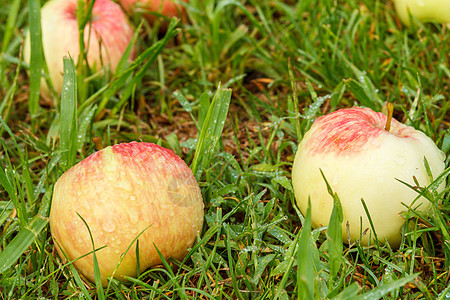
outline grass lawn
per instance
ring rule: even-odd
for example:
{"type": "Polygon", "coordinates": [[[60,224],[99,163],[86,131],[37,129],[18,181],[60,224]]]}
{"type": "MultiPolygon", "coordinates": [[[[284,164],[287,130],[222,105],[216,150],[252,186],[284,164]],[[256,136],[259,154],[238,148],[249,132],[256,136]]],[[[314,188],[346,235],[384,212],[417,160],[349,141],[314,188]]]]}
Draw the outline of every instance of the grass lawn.
{"type": "MultiPolygon", "coordinates": [[[[406,210],[403,215],[408,221],[403,229],[404,238],[398,249],[379,243],[364,247],[358,242],[343,244],[340,238],[330,239],[332,228],[311,228],[310,219],[296,208],[291,179],[292,163],[299,143],[316,118],[332,111],[357,105],[385,112],[387,102],[395,103],[394,118],[426,133],[446,155],[447,175],[450,149],[450,26],[434,23],[418,23],[406,28],[396,15],[392,1],[364,0],[335,1],[223,0],[192,0],[186,5],[187,21],[151,25],[137,16],[129,19],[137,33],[135,43],[137,59],[113,76],[107,73],[92,73],[81,64],[76,68],[67,60],[65,83],[77,81],[77,89],[44,97],[39,95],[40,64],[28,65],[23,59],[24,36],[29,27],[38,28],[39,8],[46,0],[0,0],[0,299],[443,299],[450,300],[450,185],[447,178],[445,192],[425,193],[433,207],[425,215],[406,210]],[[133,141],[153,142],[173,150],[192,168],[201,188],[205,206],[205,222],[201,233],[184,263],[171,258],[125,282],[113,279],[106,288],[82,279],[73,265],[57,256],[48,223],[53,187],[57,179],[71,166],[96,151],[93,137],[100,137],[104,146],[133,141]]],[[[39,43],[31,51],[39,58],[39,43]]]]}

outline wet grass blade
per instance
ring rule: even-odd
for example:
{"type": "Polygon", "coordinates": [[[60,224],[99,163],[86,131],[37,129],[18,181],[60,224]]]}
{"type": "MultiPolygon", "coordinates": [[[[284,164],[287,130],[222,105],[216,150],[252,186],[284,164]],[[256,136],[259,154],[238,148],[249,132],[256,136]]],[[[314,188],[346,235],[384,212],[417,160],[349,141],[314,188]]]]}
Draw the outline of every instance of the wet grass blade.
{"type": "Polygon", "coordinates": [[[204,168],[209,165],[220,138],[221,137],[228,111],[232,93],[231,89],[223,89],[219,87],[215,94],[213,99],[209,107],[208,112],[203,123],[197,145],[195,154],[191,166],[192,170],[198,181],[204,169],[204,168]]]}
{"type": "Polygon", "coordinates": [[[340,269],[343,262],[343,255],[342,257],[343,249],[342,227],[343,217],[343,213],[341,203],[337,193],[334,193],[325,176],[321,169],[320,171],[325,182],[329,193],[333,198],[334,203],[333,208],[330,219],[327,232],[327,244],[329,256],[329,265],[330,273],[329,288],[331,291],[334,287],[335,282],[338,277],[338,273],[340,269]]]}
{"type": "Polygon", "coordinates": [[[387,295],[389,293],[403,286],[409,282],[413,281],[419,274],[418,273],[403,277],[388,284],[383,285],[379,286],[372,290],[368,292],[354,298],[356,300],[365,300],[380,299],[387,295]]]}
{"type": "Polygon", "coordinates": [[[12,241],[6,246],[4,250],[0,255],[0,273],[2,273],[13,265],[19,258],[29,247],[36,239],[42,230],[47,226],[48,220],[42,216],[36,215],[29,224],[19,231],[12,241]]]}
{"type": "Polygon", "coordinates": [[[61,164],[64,171],[70,168],[75,163],[77,148],[77,88],[75,67],[72,58],[64,57],[64,76],[61,100],[60,125],[60,150],[62,154],[62,159],[61,164]]]}
{"type": "Polygon", "coordinates": [[[82,216],[77,213],[77,214],[81,219],[85,225],[88,230],[92,245],[93,249],[93,260],[94,276],[98,299],[102,300],[106,299],[103,288],[101,280],[101,275],[98,263],[94,241],[91,230],[89,226],[82,216]]]}
{"type": "Polygon", "coordinates": [[[29,111],[32,117],[36,115],[38,111],[39,105],[39,97],[41,78],[43,56],[42,53],[41,21],[40,8],[40,0],[28,0],[29,12],[29,24],[31,53],[30,58],[30,78],[29,107],[29,111]]]}
{"type": "MultiPolygon", "coordinates": [[[[125,69],[114,77],[113,81],[105,91],[102,97],[97,113],[101,112],[107,104],[109,99],[122,87],[126,84],[132,86],[140,82],[148,68],[154,61],[166,45],[178,32],[176,28],[177,22],[174,18],[170,23],[165,36],[160,40],[144,51],[125,69]],[[131,75],[133,75],[131,82],[127,82],[131,75]],[[136,74],[132,74],[137,70],[138,70],[136,74]]],[[[128,89],[127,95],[124,95],[123,98],[128,98],[132,89],[128,89]]],[[[121,69],[123,66],[121,63],[121,69]]]]}
{"type": "Polygon", "coordinates": [[[6,52],[7,49],[12,36],[14,32],[15,28],[14,24],[16,23],[17,18],[20,7],[21,1],[19,0],[14,0],[11,5],[9,11],[4,34],[2,44],[1,51],[2,53],[6,52]]]}
{"type": "Polygon", "coordinates": [[[297,271],[298,293],[298,299],[314,299],[314,294],[315,276],[316,272],[314,264],[315,258],[315,247],[314,242],[311,235],[311,205],[309,201],[308,207],[299,240],[297,256],[297,264],[298,266],[297,271]]]}

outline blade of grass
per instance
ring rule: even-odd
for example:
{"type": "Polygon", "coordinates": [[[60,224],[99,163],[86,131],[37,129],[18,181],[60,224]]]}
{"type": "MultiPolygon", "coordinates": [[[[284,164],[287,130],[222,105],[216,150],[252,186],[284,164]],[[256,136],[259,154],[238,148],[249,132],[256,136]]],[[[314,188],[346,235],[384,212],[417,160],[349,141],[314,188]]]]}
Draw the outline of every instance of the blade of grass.
{"type": "Polygon", "coordinates": [[[231,245],[230,234],[228,226],[224,227],[224,228],[226,232],[226,240],[225,238],[226,243],[227,257],[227,262],[229,270],[230,276],[232,280],[233,291],[238,299],[243,299],[243,297],[240,291],[237,280],[235,270],[235,264],[231,248],[231,245]]]}
{"type": "Polygon", "coordinates": [[[29,111],[32,117],[36,115],[38,111],[39,105],[39,96],[41,79],[42,65],[42,46],[41,25],[40,4],[40,0],[28,0],[29,14],[30,45],[31,49],[30,62],[30,87],[28,103],[29,103],[29,111]]]}
{"type": "Polygon", "coordinates": [[[316,271],[314,265],[314,250],[315,245],[311,236],[311,205],[309,200],[308,207],[300,236],[298,245],[297,260],[297,265],[298,299],[314,299],[314,295],[315,275],[316,271]]]}
{"type": "Polygon", "coordinates": [[[333,198],[334,203],[328,227],[327,234],[327,244],[329,256],[329,267],[330,271],[329,290],[331,291],[334,287],[335,281],[338,277],[338,273],[343,262],[343,255],[342,257],[343,249],[342,227],[343,217],[343,213],[341,203],[337,193],[334,193],[322,170],[320,170],[322,176],[326,184],[329,193],[333,198]]]}
{"type": "Polygon", "coordinates": [[[48,222],[48,219],[40,215],[36,215],[30,222],[30,223],[20,230],[10,243],[8,244],[0,255],[0,273],[2,273],[13,265],[28,248],[37,238],[42,230],[44,229],[48,222]]]}
{"type": "MultiPolygon", "coordinates": [[[[91,21],[92,17],[92,11],[95,1],[88,1],[78,0],[76,12],[76,16],[78,23],[78,30],[79,52],[78,60],[76,65],[77,67],[77,81],[79,84],[78,90],[81,103],[87,98],[88,88],[87,84],[84,79],[88,76],[89,68],[85,40],[85,29],[87,24],[91,21]]],[[[93,33],[90,30],[89,34],[93,33]]]]}
{"type": "MultiPolygon", "coordinates": [[[[20,185],[21,179],[17,177],[20,176],[16,171],[10,161],[7,149],[3,140],[0,141],[0,142],[4,150],[4,154],[7,159],[9,163],[6,169],[0,168],[0,184],[5,190],[7,192],[10,199],[13,203],[16,210],[19,222],[19,226],[23,226],[29,223],[27,207],[24,199],[19,194],[20,187],[17,186],[20,185]]],[[[21,160],[22,162],[25,160],[21,160]]]]}
{"type": "Polygon", "coordinates": [[[82,216],[81,215],[77,213],[77,214],[81,219],[85,225],[88,230],[92,245],[93,251],[92,253],[93,257],[93,261],[94,275],[97,294],[98,299],[102,300],[106,299],[103,288],[101,280],[101,275],[99,267],[93,238],[92,233],[89,226],[82,216]]]}
{"type": "Polygon", "coordinates": [[[391,283],[379,286],[372,290],[356,297],[355,300],[365,300],[380,299],[387,295],[389,293],[403,286],[409,282],[413,281],[419,274],[418,273],[403,277],[392,282],[391,283]]]}
{"type": "Polygon", "coordinates": [[[64,57],[63,61],[64,63],[64,75],[62,92],[61,97],[60,129],[60,150],[62,154],[61,167],[62,165],[64,171],[70,168],[75,163],[77,148],[77,88],[75,66],[72,58],[64,57]]]}
{"type": "Polygon", "coordinates": [[[173,282],[179,292],[178,291],[179,298],[183,300],[186,299],[186,292],[184,288],[182,288],[177,280],[177,278],[173,272],[172,268],[171,267],[166,259],[159,250],[155,244],[153,244],[156,251],[163,265],[167,271],[170,275],[170,278],[173,282]]]}
{"type": "MultiPolygon", "coordinates": [[[[59,268],[62,268],[66,266],[70,267],[71,273],[75,282],[86,299],[92,299],[84,283],[75,267],[74,268],[73,262],[84,257],[93,253],[98,250],[102,249],[107,246],[103,246],[103,247],[96,249],[95,249],[91,252],[85,254],[72,261],[70,261],[64,265],[59,268]]],[[[55,239],[54,241],[58,246],[66,260],[70,260],[69,259],[63,248],[61,246],[55,239]]]]}
{"type": "Polygon", "coordinates": [[[365,212],[367,216],[372,232],[374,238],[375,244],[379,253],[381,252],[380,245],[378,244],[380,244],[375,228],[369,211],[364,199],[362,198],[361,197],[361,202],[363,206],[365,212]]]}
{"type": "MultiPolygon", "coordinates": [[[[8,16],[4,32],[0,54],[0,82],[2,87],[5,88],[7,87],[6,66],[4,59],[3,53],[7,51],[10,41],[16,27],[15,25],[17,20],[18,13],[20,8],[21,0],[14,0],[9,8],[8,16]]],[[[2,111],[0,108],[0,113],[2,111]]]]}
{"type": "MultiPolygon", "coordinates": [[[[159,41],[144,51],[131,63],[129,67],[116,75],[106,91],[105,91],[103,95],[97,111],[97,116],[102,111],[111,97],[122,87],[126,84],[130,86],[142,81],[142,78],[149,67],[154,61],[166,45],[178,32],[176,29],[177,22],[174,18],[169,25],[166,35],[159,41]],[[128,78],[139,68],[140,68],[137,73],[133,75],[131,82],[128,82],[128,78]]],[[[133,89],[129,89],[127,95],[123,95],[122,98],[128,98],[133,89]]],[[[116,113],[118,108],[114,108],[116,113]]]]}
{"type": "Polygon", "coordinates": [[[213,99],[210,105],[201,130],[193,160],[191,166],[191,168],[197,180],[199,180],[204,169],[210,163],[218,142],[221,137],[228,111],[232,93],[231,89],[223,89],[219,87],[215,94],[213,99]]]}

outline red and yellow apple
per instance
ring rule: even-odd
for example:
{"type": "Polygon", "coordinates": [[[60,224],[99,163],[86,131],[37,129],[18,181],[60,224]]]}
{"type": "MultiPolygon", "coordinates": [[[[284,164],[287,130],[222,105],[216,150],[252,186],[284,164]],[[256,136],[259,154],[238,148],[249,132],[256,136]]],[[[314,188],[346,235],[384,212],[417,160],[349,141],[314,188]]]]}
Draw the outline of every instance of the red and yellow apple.
{"type": "MultiPolygon", "coordinates": [[[[430,205],[429,201],[422,197],[415,201],[419,194],[398,180],[414,185],[414,176],[422,187],[431,183],[424,165],[424,157],[428,162],[434,178],[443,173],[445,156],[432,140],[422,132],[392,119],[390,130],[384,130],[387,118],[384,114],[376,112],[368,108],[353,107],[336,111],[316,119],[312,126],[300,143],[293,164],[292,179],[297,204],[302,213],[306,213],[309,198],[311,202],[312,222],[314,227],[327,226],[333,207],[333,199],[329,194],[320,169],[333,190],[339,196],[343,211],[343,239],[347,240],[347,221],[349,225],[351,241],[359,240],[361,232],[370,227],[367,215],[360,199],[365,201],[378,238],[382,242],[386,240],[394,247],[398,246],[401,240],[401,230],[405,221],[399,214],[408,209],[404,205],[425,211],[430,205]]],[[[373,232],[369,231],[361,239],[362,244],[369,244],[369,236],[374,237],[373,232]]],[[[439,189],[444,189],[443,184],[439,189]]]]}
{"type": "Polygon", "coordinates": [[[106,247],[96,252],[103,286],[107,284],[107,278],[112,275],[119,280],[124,280],[124,276],[133,276],[137,275],[136,244],[132,242],[142,232],[139,238],[139,263],[141,272],[150,267],[162,263],[155,246],[165,258],[171,257],[182,260],[202,229],[204,213],[203,209],[204,205],[198,184],[190,169],[181,158],[169,150],[151,143],[132,142],[107,147],[89,156],[65,172],[55,184],[50,213],[50,226],[53,239],[61,256],[73,260],[82,257],[74,262],[75,268],[89,280],[94,281],[93,255],[83,256],[93,250],[88,229],[80,217],[84,219],[91,230],[95,248],[106,247]],[[120,258],[131,244],[131,247],[119,265],[120,258]]]}
{"type": "Polygon", "coordinates": [[[408,26],[410,25],[410,15],[416,18],[420,21],[425,22],[431,22],[450,23],[450,0],[394,0],[395,8],[402,22],[408,26]]]}
{"type": "MultiPolygon", "coordinates": [[[[92,21],[87,23],[84,34],[84,40],[86,47],[88,64],[95,71],[102,71],[104,68],[114,72],[124,52],[134,35],[134,31],[129,22],[127,17],[119,5],[111,0],[96,0],[92,12],[92,21]]],[[[63,57],[70,54],[77,63],[80,49],[78,23],[76,13],[78,0],[49,0],[41,9],[41,25],[43,50],[48,69],[50,79],[57,93],[61,93],[63,80],[63,57]]],[[[25,43],[24,52],[24,59],[28,64],[30,61],[30,38],[28,33],[25,43]]],[[[48,96],[49,92],[46,82],[42,79],[41,92],[48,96]]]]}
{"type": "MultiPolygon", "coordinates": [[[[142,12],[144,17],[150,21],[150,22],[154,22],[156,14],[159,14],[169,18],[176,17],[184,17],[185,13],[185,9],[180,3],[179,1],[173,0],[119,0],[119,2],[126,12],[131,13],[142,12]]],[[[181,1],[188,2],[188,0],[179,0],[181,1]]]]}

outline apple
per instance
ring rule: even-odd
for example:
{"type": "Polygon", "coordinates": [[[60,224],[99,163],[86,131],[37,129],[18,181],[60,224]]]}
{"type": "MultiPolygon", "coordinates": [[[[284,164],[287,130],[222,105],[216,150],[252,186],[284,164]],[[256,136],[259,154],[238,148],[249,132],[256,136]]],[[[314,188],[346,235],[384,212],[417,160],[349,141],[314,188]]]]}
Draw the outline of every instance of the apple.
{"type": "Polygon", "coordinates": [[[395,8],[400,18],[405,25],[410,26],[410,14],[416,18],[420,21],[425,22],[431,22],[450,23],[450,0],[394,0],[395,8]]]}
{"type": "Polygon", "coordinates": [[[170,257],[182,260],[202,229],[204,214],[204,206],[199,186],[191,170],[182,159],[170,150],[151,143],[131,142],[107,147],[89,156],[65,172],[56,182],[52,199],[50,218],[51,233],[60,256],[72,260],[76,270],[89,280],[94,282],[93,254],[81,257],[93,250],[88,229],[84,223],[83,218],[91,230],[95,248],[106,247],[96,252],[103,286],[108,284],[107,278],[113,276],[120,280],[127,280],[123,277],[137,275],[136,244],[132,242],[139,234],[139,264],[141,272],[148,268],[161,263],[156,247],[166,259],[170,257]],[[122,256],[131,244],[131,247],[119,265],[122,256]]]}
{"type": "MultiPolygon", "coordinates": [[[[185,10],[179,1],[173,0],[119,0],[119,2],[126,12],[130,13],[135,13],[140,10],[143,14],[143,15],[149,22],[154,23],[156,16],[155,14],[160,14],[166,17],[170,18],[174,17],[178,17],[185,18],[185,10]]],[[[179,0],[181,1],[188,2],[188,0],[179,0]]]]}
{"type": "MultiPolygon", "coordinates": [[[[369,236],[373,237],[367,215],[360,199],[365,201],[378,238],[383,243],[386,239],[392,247],[397,247],[401,240],[401,231],[404,221],[399,214],[407,209],[403,204],[425,211],[430,205],[429,201],[422,197],[415,201],[418,193],[398,180],[414,185],[414,176],[422,188],[430,183],[424,164],[424,157],[428,162],[434,179],[443,172],[445,155],[430,138],[420,131],[392,119],[390,129],[386,131],[385,126],[388,118],[384,115],[367,108],[354,107],[339,110],[317,118],[300,143],[293,163],[292,178],[296,202],[301,212],[306,214],[309,198],[311,202],[312,222],[313,227],[327,226],[333,207],[333,199],[329,194],[321,170],[332,189],[339,196],[343,211],[343,220],[342,229],[344,241],[348,241],[346,225],[348,221],[351,241],[359,240],[362,232],[369,228],[367,234],[362,237],[361,243],[367,245],[370,240],[369,236]]],[[[438,190],[444,189],[442,184],[438,190]]]]}
{"type": "MultiPolygon", "coordinates": [[[[134,31],[129,22],[127,17],[119,5],[111,0],[96,0],[92,12],[92,20],[85,26],[84,39],[86,47],[88,64],[95,71],[100,71],[104,68],[114,72],[124,52],[134,35],[134,31]]],[[[63,57],[70,54],[76,63],[79,55],[79,36],[78,23],[76,15],[78,0],[49,0],[41,9],[41,25],[43,50],[49,73],[50,79],[57,93],[61,93],[63,80],[63,57]]],[[[28,64],[30,61],[30,38],[28,33],[26,38],[24,50],[24,59],[28,64]]],[[[41,94],[49,95],[49,89],[46,82],[42,79],[41,94]]],[[[132,52],[130,59],[134,56],[132,52]]]]}

